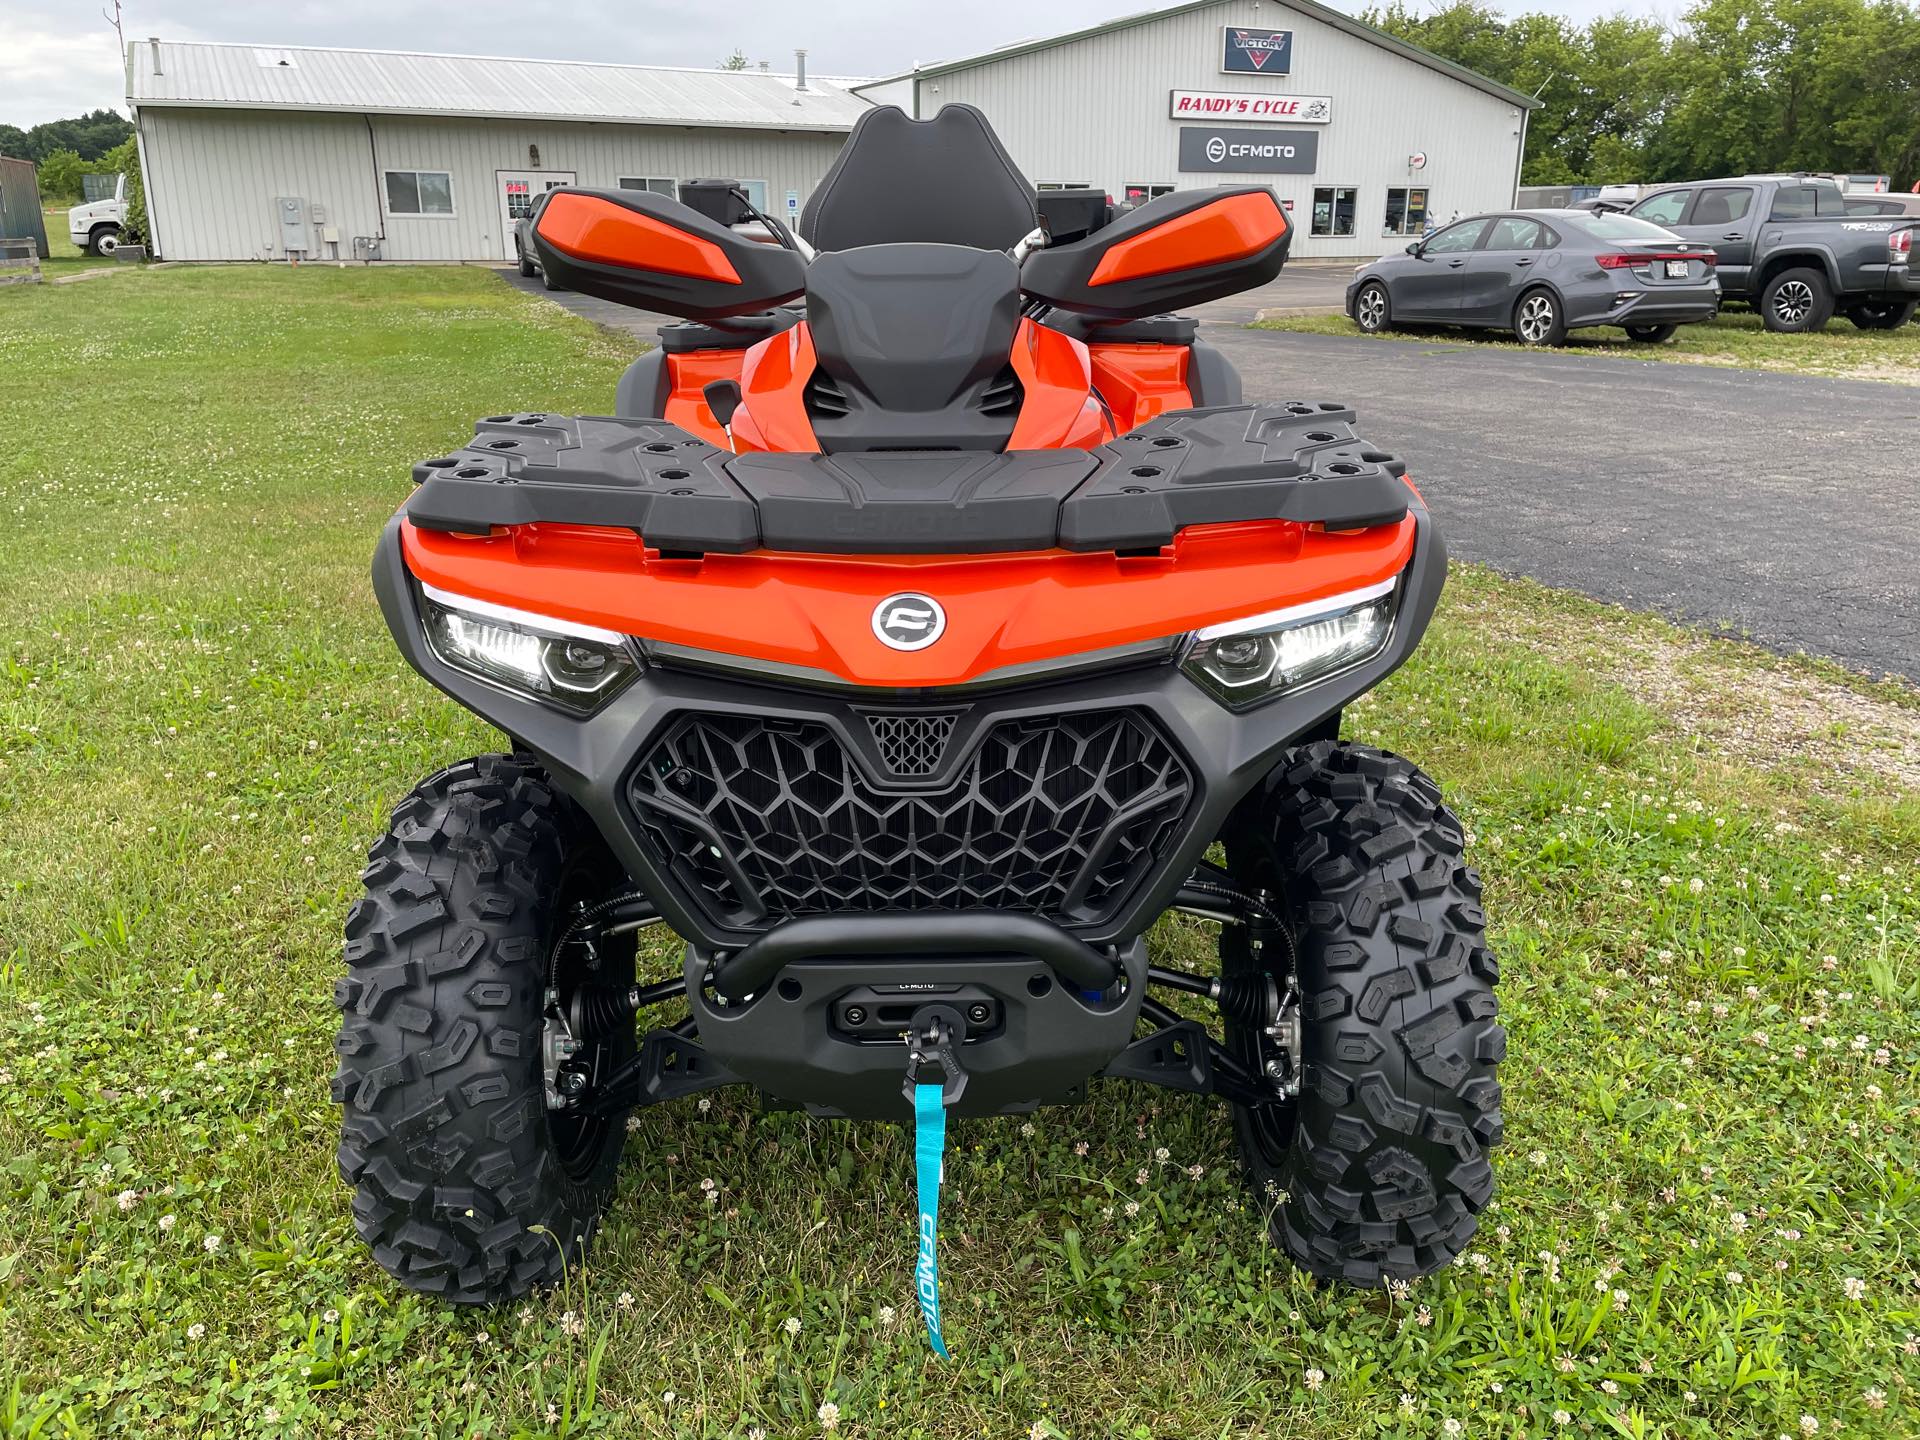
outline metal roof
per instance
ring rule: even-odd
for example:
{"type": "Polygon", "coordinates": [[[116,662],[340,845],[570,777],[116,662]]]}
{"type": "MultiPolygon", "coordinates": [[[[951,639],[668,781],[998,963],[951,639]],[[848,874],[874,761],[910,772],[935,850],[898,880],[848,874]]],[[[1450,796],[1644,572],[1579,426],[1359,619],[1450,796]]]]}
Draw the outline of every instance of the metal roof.
{"type": "MultiPolygon", "coordinates": [[[[1282,10],[1292,10],[1375,45],[1526,110],[1541,108],[1543,102],[1313,0],[1284,0],[1282,10]]],[[[853,86],[856,92],[901,79],[931,77],[998,61],[1217,6],[1220,0],[1193,0],[1115,18],[1065,34],[1024,40],[962,58],[915,66],[909,70],[853,86]]]]}
{"type": "Polygon", "coordinates": [[[827,81],[811,81],[808,90],[796,92],[791,78],[755,70],[723,71],[512,58],[237,44],[138,40],[128,44],[128,100],[134,106],[221,107],[363,113],[444,115],[706,127],[845,132],[870,103],[827,81]]]}

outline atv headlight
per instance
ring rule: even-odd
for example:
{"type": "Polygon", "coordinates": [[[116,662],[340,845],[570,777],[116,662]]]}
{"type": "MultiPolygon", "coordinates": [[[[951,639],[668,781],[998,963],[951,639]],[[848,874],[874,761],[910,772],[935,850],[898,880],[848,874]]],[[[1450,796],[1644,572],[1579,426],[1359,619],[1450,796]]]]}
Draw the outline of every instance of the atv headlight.
{"type": "Polygon", "coordinates": [[[639,670],[627,638],[615,632],[531,614],[422,586],[422,613],[427,641],[434,654],[448,665],[581,714],[590,713],[623,688],[639,670]]]}
{"type": "Polygon", "coordinates": [[[1229,708],[1243,709],[1340,673],[1380,653],[1389,638],[1398,596],[1397,579],[1364,589],[1242,620],[1208,627],[1194,634],[1182,669],[1229,708]]]}

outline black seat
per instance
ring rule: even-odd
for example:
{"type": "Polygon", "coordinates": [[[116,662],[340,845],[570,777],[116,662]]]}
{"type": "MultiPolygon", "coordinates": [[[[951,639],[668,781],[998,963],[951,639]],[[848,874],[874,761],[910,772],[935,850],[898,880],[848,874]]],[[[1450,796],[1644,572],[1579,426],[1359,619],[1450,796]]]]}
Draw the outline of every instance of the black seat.
{"type": "Polygon", "coordinates": [[[966,104],[945,105],[932,120],[915,121],[894,105],[872,110],[860,116],[838,157],[808,201],[799,222],[801,236],[820,251],[835,251],[887,243],[941,243],[993,250],[1010,249],[1038,224],[1034,189],[1016,167],[979,110],[966,104]]]}

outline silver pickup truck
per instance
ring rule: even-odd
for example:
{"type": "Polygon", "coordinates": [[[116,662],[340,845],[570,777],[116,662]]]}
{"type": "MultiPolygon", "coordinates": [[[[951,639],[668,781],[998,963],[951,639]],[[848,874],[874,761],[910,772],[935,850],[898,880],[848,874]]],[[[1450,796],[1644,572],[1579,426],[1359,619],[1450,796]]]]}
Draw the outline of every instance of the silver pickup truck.
{"type": "Polygon", "coordinates": [[[1795,174],[1742,176],[1661,187],[1642,198],[1628,212],[1688,239],[1712,244],[1718,257],[1718,272],[1725,298],[1752,303],[1769,331],[1792,333],[1820,330],[1838,312],[1862,329],[1895,329],[1913,317],[1920,298],[1920,268],[1914,264],[1913,240],[1920,221],[1910,217],[1849,214],[1837,182],[1825,177],[1795,174]]]}

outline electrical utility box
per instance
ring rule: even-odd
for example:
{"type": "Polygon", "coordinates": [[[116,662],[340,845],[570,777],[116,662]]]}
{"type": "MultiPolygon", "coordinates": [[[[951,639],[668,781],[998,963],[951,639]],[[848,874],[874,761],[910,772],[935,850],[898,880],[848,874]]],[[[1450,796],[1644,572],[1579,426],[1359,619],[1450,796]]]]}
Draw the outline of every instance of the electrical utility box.
{"type": "Polygon", "coordinates": [[[276,201],[281,247],[286,254],[309,254],[314,252],[306,202],[300,197],[281,196],[276,201]]]}

